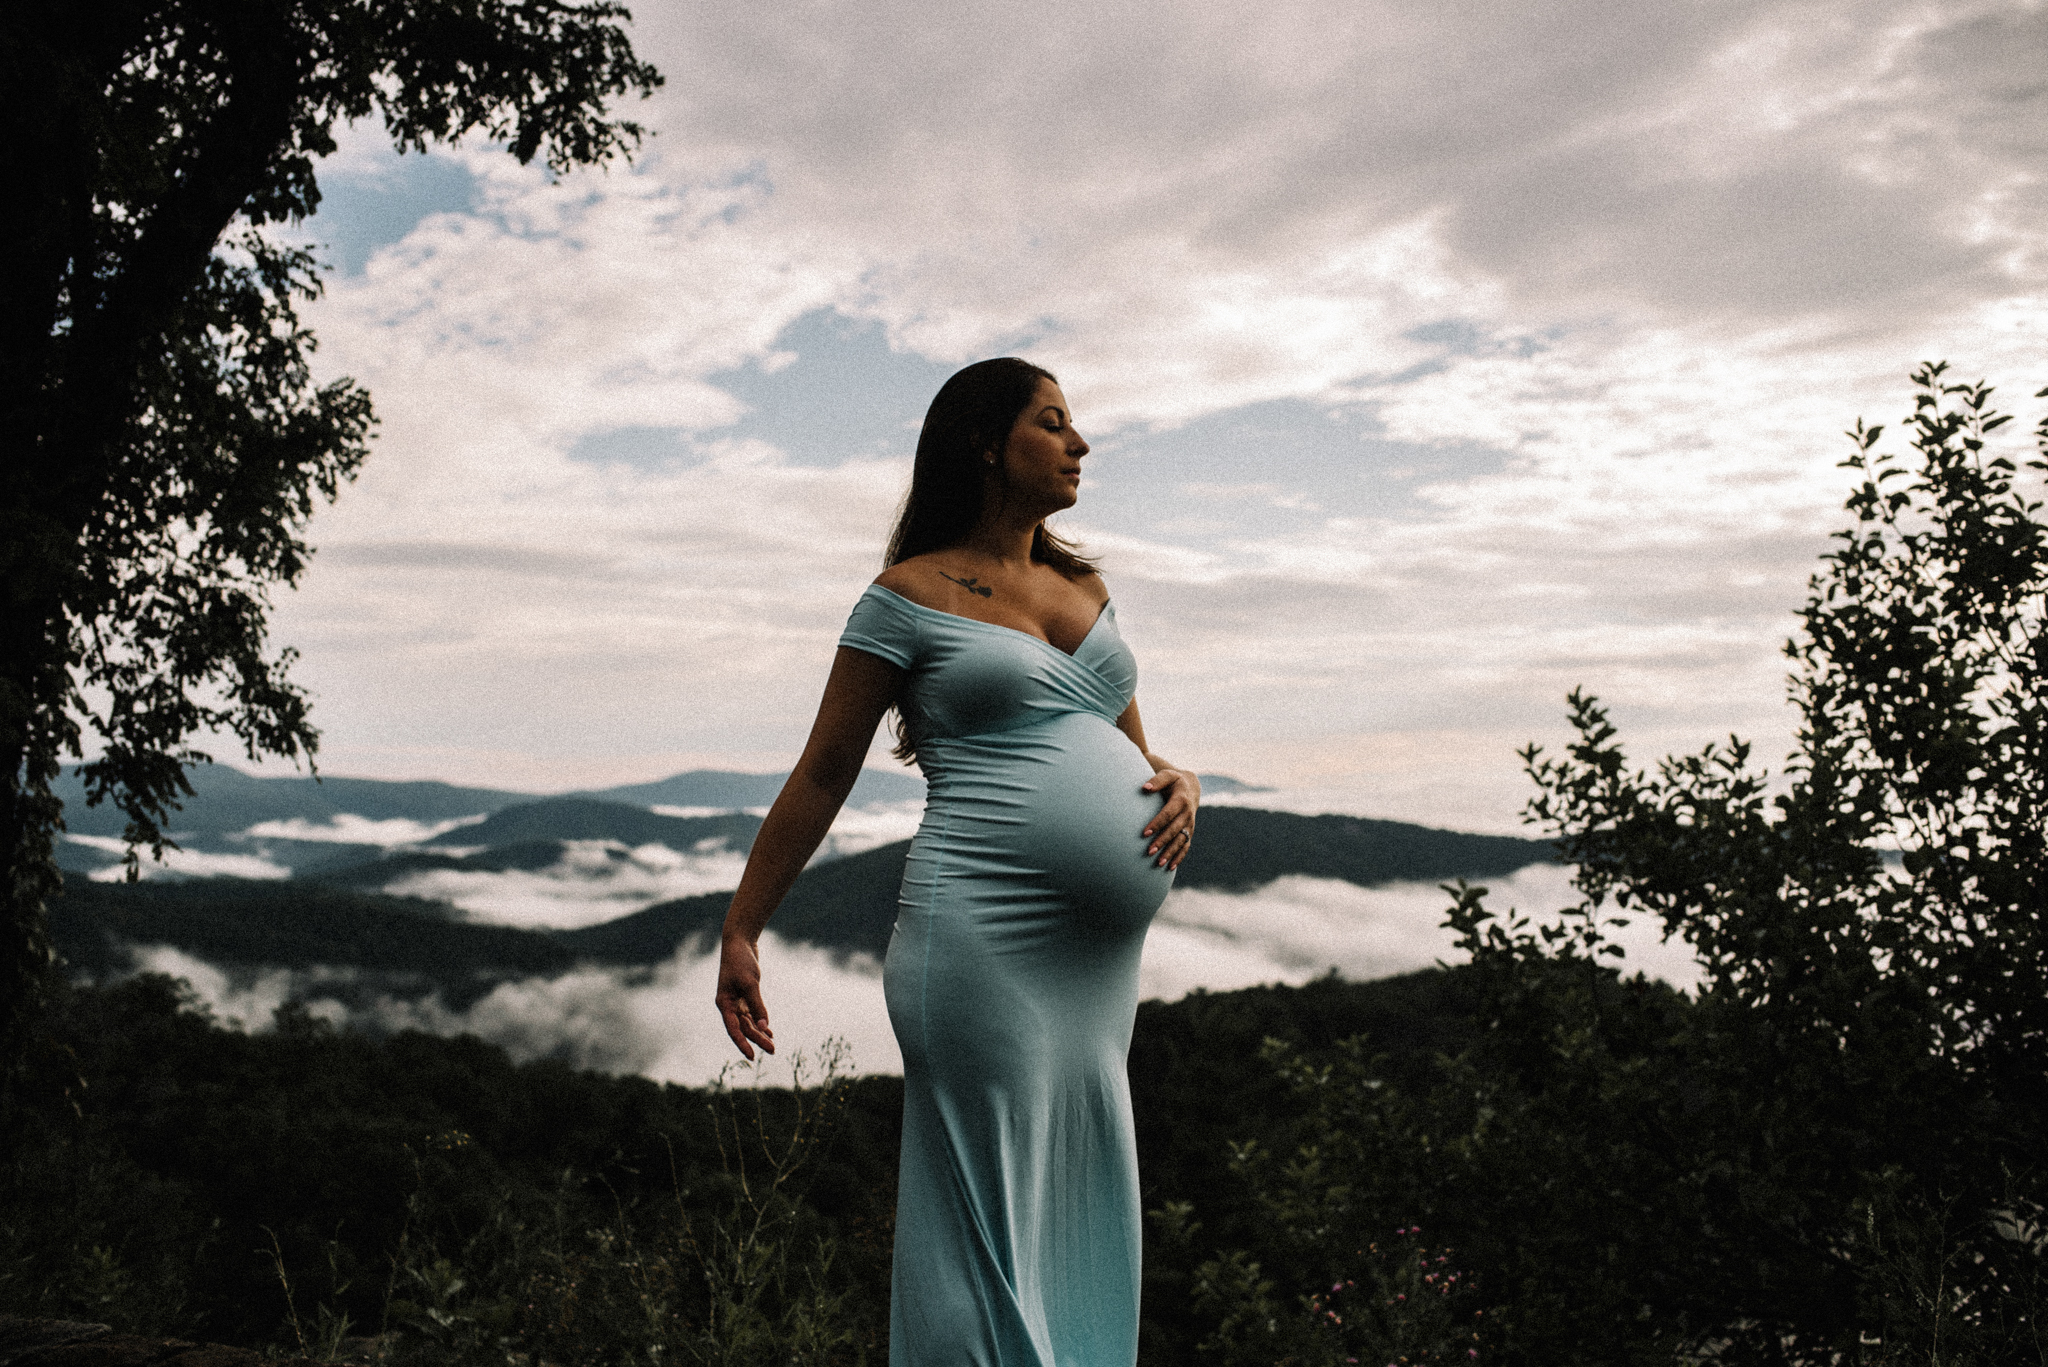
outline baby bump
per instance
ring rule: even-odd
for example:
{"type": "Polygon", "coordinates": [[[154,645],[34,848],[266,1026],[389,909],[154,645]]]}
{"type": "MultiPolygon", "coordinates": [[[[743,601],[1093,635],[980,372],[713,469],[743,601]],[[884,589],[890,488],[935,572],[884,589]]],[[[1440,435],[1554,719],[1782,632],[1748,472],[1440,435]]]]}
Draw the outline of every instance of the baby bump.
{"type": "Polygon", "coordinates": [[[1136,747],[1108,721],[1093,714],[1068,714],[1035,727],[1010,777],[1017,782],[1023,817],[1011,830],[1020,863],[1036,870],[1076,913],[1076,929],[1123,935],[1142,931],[1162,903],[1173,877],[1145,852],[1150,841],[1140,833],[1161,807],[1160,796],[1140,790],[1153,773],[1136,747]]]}

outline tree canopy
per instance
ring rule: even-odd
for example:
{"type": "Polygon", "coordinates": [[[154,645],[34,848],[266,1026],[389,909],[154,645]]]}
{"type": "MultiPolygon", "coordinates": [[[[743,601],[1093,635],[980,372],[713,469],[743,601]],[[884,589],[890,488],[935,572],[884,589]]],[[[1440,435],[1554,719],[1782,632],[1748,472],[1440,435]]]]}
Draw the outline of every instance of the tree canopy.
{"type": "Polygon", "coordinates": [[[1537,790],[1526,814],[1554,837],[1584,899],[1555,921],[1493,911],[1480,888],[1460,888],[1449,918],[1468,953],[1482,1031],[1429,1082],[1399,1086],[1361,1042],[1328,1058],[1277,1051],[1306,1117],[1292,1147],[1244,1149],[1239,1166],[1267,1210],[1270,1238],[1204,1264],[1195,1287],[1214,1309],[1225,1361],[1462,1361],[1471,1340],[1490,1358],[1520,1362],[1999,1363],[2048,1361],[2048,739],[2048,529],[2028,488],[2048,466],[2048,421],[2032,461],[1996,454],[1991,391],[1927,364],[1916,373],[1909,457],[1880,451],[1880,428],[1852,429],[1850,521],[1813,577],[1789,654],[1798,745],[1781,775],[1758,768],[1740,739],[1636,768],[1598,700],[1575,691],[1565,753],[1522,752],[1537,790]],[[1695,951],[1705,979],[1690,997],[1623,972],[1611,929],[1646,914],[1695,951]],[[1461,1279],[1417,1287],[1421,1256],[1461,1279]],[[1380,1308],[1336,1323],[1324,1312],[1362,1298],[1380,1308]],[[1402,1295],[1427,1296],[1430,1314],[1386,1312],[1402,1295]]]}
{"type": "Polygon", "coordinates": [[[310,759],[318,737],[284,651],[266,641],[270,592],[296,582],[307,563],[306,518],[360,467],[375,423],[368,394],[348,379],[316,384],[308,360],[316,342],[297,310],[321,290],[316,258],[275,231],[317,209],[319,159],[334,150],[337,122],[377,117],[402,151],[478,136],[561,172],[631,154],[645,130],[607,111],[619,96],[651,93],[661,77],[631,51],[621,4],[526,0],[85,0],[19,7],[0,31],[0,99],[12,151],[0,226],[15,255],[0,285],[0,711],[0,850],[5,862],[5,941],[0,946],[0,1063],[14,1056],[48,956],[41,902],[57,887],[50,852],[61,811],[49,788],[63,759],[97,752],[83,770],[91,793],[124,809],[132,842],[162,846],[161,822],[182,793],[196,735],[232,734],[248,754],[310,759]]]}

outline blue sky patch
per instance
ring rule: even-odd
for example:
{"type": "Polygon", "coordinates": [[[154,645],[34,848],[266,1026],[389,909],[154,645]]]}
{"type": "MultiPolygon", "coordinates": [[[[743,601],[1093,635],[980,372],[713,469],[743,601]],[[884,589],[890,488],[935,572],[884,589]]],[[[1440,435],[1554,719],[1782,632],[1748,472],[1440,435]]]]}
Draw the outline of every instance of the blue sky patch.
{"type": "Polygon", "coordinates": [[[322,196],[319,211],[302,226],[303,235],[317,245],[322,261],[341,276],[360,275],[377,249],[403,240],[425,217],[444,212],[471,212],[476,208],[478,186],[472,173],[459,161],[444,156],[390,153],[380,158],[379,168],[372,172],[326,172],[319,177],[322,196]]]}
{"type": "Polygon", "coordinates": [[[643,470],[656,470],[688,458],[691,454],[684,428],[669,426],[625,426],[584,433],[574,442],[566,453],[570,461],[599,466],[621,465],[643,470]]]}
{"type": "Polygon", "coordinates": [[[794,352],[797,359],[774,369],[756,362],[708,377],[710,381],[749,405],[748,414],[718,435],[768,442],[783,451],[794,464],[833,467],[854,456],[907,456],[914,451],[918,429],[932,397],[956,367],[890,348],[881,322],[850,318],[831,308],[805,314],[786,327],[775,344],[778,352],[794,352]]]}

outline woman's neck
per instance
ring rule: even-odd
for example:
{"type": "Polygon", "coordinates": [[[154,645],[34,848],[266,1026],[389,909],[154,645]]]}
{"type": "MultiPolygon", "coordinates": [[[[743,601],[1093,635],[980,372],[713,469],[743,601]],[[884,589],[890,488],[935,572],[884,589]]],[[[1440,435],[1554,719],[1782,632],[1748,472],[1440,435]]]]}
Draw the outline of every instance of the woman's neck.
{"type": "Polygon", "coordinates": [[[986,519],[961,543],[963,548],[994,561],[1005,568],[1021,568],[1031,564],[1033,545],[1041,520],[1018,522],[1002,519],[986,519]]]}

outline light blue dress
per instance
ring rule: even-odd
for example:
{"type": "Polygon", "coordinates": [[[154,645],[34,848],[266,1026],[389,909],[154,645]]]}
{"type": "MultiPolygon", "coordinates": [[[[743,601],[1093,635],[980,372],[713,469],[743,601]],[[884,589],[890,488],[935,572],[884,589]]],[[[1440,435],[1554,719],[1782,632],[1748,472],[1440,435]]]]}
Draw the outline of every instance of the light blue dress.
{"type": "Polygon", "coordinates": [[[886,1001],[904,1059],[906,1091],[891,1306],[891,1367],[1132,1367],[1137,1348],[1141,1230],[1134,1136],[1126,1069],[1144,935],[1172,880],[1148,858],[1142,830],[1161,800],[1140,790],[1153,771],[1115,722],[1135,693],[1136,666],[1107,605],[1072,657],[1032,635],[917,605],[872,585],[854,609],[840,644],[879,656],[907,671],[902,706],[929,785],[926,811],[910,851],[885,971],[886,1001]]]}

